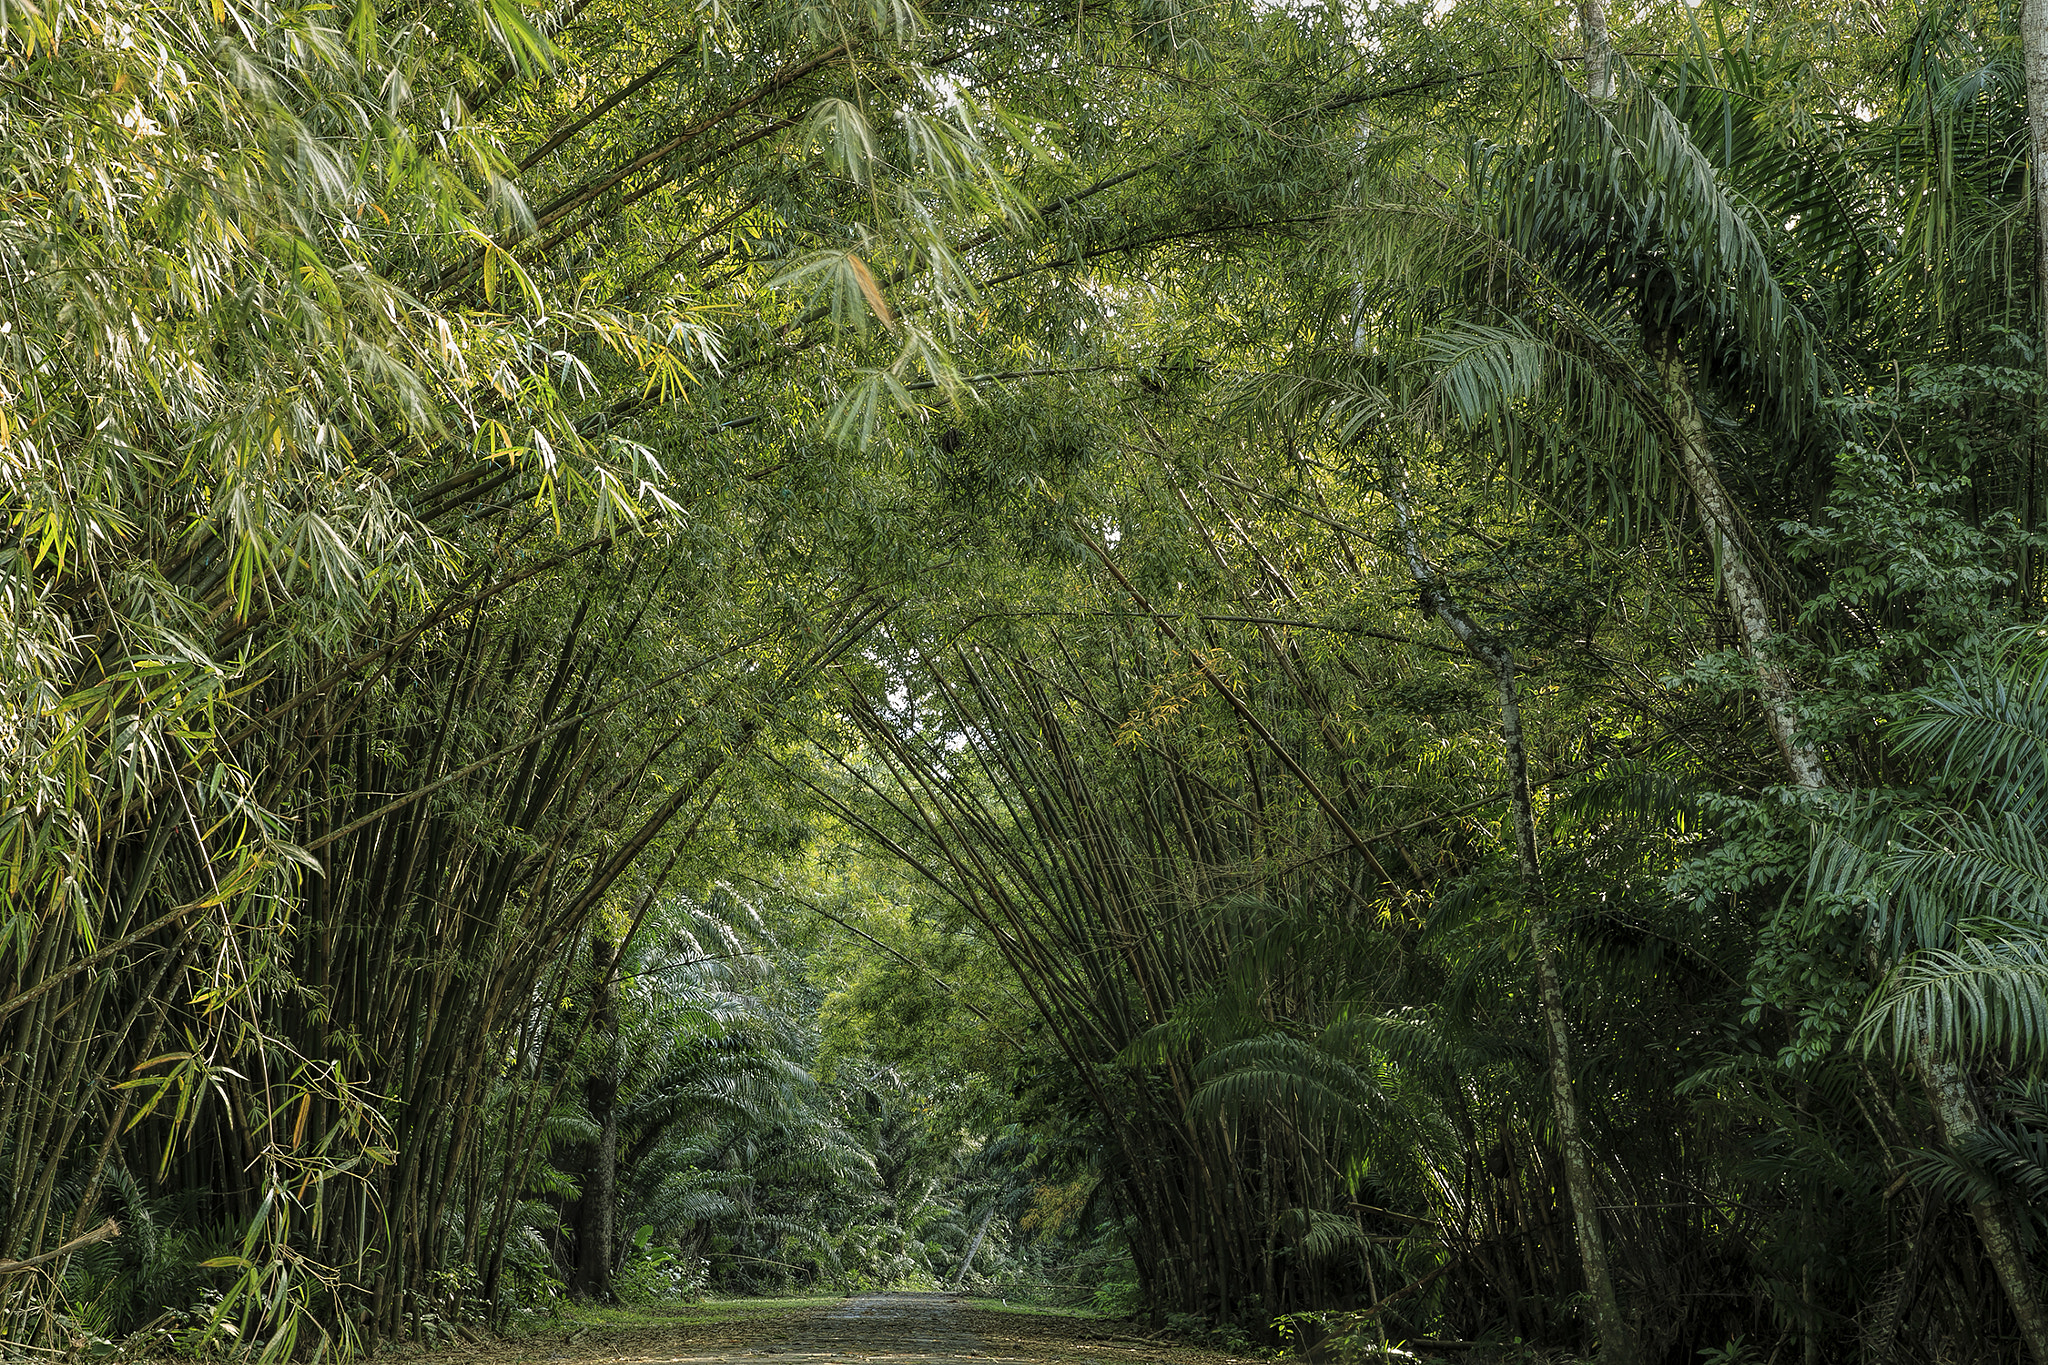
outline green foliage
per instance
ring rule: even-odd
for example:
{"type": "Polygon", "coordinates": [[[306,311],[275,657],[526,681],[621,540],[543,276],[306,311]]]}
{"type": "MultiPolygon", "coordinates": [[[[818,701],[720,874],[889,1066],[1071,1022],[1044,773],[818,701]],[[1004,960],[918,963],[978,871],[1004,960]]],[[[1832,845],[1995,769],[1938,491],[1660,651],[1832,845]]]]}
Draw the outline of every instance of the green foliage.
{"type": "Polygon", "coordinates": [[[2037,708],[2048,673],[2032,631],[2000,654],[1965,666],[1913,698],[1918,704],[1890,727],[1900,754],[1931,760],[1934,790],[1953,793],[1952,802],[1874,793],[1848,804],[1817,843],[1810,881],[1819,897],[1866,907],[1868,936],[1885,949],[1889,968],[1857,1027],[1857,1039],[1903,1053],[1923,1037],[1945,1052],[1996,1053],[2013,1066],[2037,1063],[2048,1018],[2043,910],[2048,906],[2048,857],[2039,838],[2035,812],[2048,794],[2048,720],[2037,708]]]}
{"type": "Polygon", "coordinates": [[[1615,1276],[1645,1357],[2005,1360],[2005,1317],[1958,1203],[2042,1199],[2048,666],[2042,653],[2041,322],[2010,5],[1663,6],[1610,16],[1626,53],[1612,97],[1583,94],[1565,6],[789,5],[663,9],[632,0],[356,6],[0,4],[0,876],[0,1261],[14,1261],[0,1335],[47,1355],[145,1330],[150,1350],[318,1360],[591,1301],[838,1285],[982,1286],[1264,1332],[1277,1315],[1329,1311],[1392,1334],[1578,1347],[1584,1301],[1528,928],[1548,924],[1615,1276]],[[1493,688],[1417,590],[1416,559],[1517,669],[1541,866],[1519,863],[1493,688]],[[1987,1121],[1930,1150],[1930,1054],[1975,1075],[1987,1121]]]}

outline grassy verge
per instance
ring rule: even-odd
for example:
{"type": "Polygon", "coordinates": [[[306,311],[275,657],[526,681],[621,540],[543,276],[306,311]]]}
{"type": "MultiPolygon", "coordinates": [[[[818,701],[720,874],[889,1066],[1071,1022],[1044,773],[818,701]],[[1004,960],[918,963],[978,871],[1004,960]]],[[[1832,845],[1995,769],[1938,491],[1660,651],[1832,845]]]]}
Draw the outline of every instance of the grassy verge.
{"type": "Polygon", "coordinates": [[[979,1310],[1033,1316],[1054,1316],[1093,1320],[1104,1320],[1109,1316],[1087,1307],[1037,1304],[1025,1300],[962,1295],[962,1304],[979,1310]]]}

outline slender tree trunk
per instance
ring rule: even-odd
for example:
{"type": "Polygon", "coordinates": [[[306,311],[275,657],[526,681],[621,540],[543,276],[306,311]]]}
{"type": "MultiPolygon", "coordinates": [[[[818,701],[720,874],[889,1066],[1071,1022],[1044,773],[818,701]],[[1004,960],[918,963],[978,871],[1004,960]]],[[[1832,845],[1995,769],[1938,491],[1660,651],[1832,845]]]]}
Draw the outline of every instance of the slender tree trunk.
{"type": "Polygon", "coordinates": [[[1614,56],[1607,26],[1604,0],[1578,0],[1577,6],[1581,32],[1585,47],[1584,65],[1588,96],[1595,101],[1603,101],[1612,97],[1615,87],[1614,56]]]}
{"type": "Polygon", "coordinates": [[[982,1221],[964,1256],[952,1287],[957,1291],[963,1286],[979,1247],[996,1214],[996,1205],[992,1202],[989,1210],[982,1221]]]}
{"type": "Polygon", "coordinates": [[[1572,1080],[1570,1026],[1548,926],[1514,656],[1510,647],[1474,622],[1442,584],[1432,564],[1421,554],[1399,476],[1390,470],[1388,482],[1401,527],[1407,561],[1425,606],[1441,618],[1469,653],[1493,673],[1499,703],[1517,856],[1529,912],[1528,930],[1548,1051],[1551,1098],[1572,1212],[1575,1239],[1590,1302],[1592,1325],[1603,1365],[1633,1365],[1636,1355],[1632,1336],[1619,1308],[1600,1219],[1590,1154],[1572,1080]]]}
{"type": "Polygon", "coordinates": [[[2030,164],[2037,230],[2037,288],[2048,298],[2048,0],[2024,0],[2021,15],[2021,39],[2026,80],[2031,152],[2030,164]]]}
{"type": "MultiPolygon", "coordinates": [[[[1800,734],[1796,684],[1789,670],[1771,655],[1773,628],[1766,595],[1741,540],[1733,503],[1720,481],[1705,426],[1674,338],[1670,339],[1656,359],[1677,435],[1680,468],[1716,552],[1723,594],[1757,678],[1766,718],[1797,788],[1817,792],[1831,786],[1819,754],[1800,734]]],[[[1972,1201],[1971,1215],[2036,1365],[2048,1365],[2048,1313],[2037,1290],[2016,1219],[2003,1200],[1972,1201]]],[[[1930,1097],[1946,1144],[1952,1151],[1983,1127],[1967,1076],[1954,1061],[1940,1054],[1924,1032],[1914,1043],[1914,1064],[1930,1097]]],[[[2048,0],[2026,0],[2029,17],[2048,10],[2048,0]]],[[[2034,58],[2029,50],[2030,93],[2034,58]]]]}
{"type": "MultiPolygon", "coordinates": [[[[2036,298],[2044,339],[2048,341],[2048,0],[2024,0],[2020,18],[2020,32],[2027,93],[2027,105],[2030,136],[2030,174],[2036,226],[2036,298]]],[[[2023,525],[2032,533],[2036,517],[2035,468],[2038,456],[2030,437],[2023,525]]],[[[2032,546],[2023,551],[2022,597],[2030,597],[2035,589],[2037,556],[2032,546]]],[[[2042,356],[2043,369],[2048,369],[2048,345],[2044,345],[2042,356]]]]}
{"type": "MultiPolygon", "coordinates": [[[[2037,283],[2044,329],[2048,329],[2048,0],[2024,0],[2021,13],[2021,40],[2026,81],[2031,160],[2031,174],[2037,233],[2037,283]]],[[[2015,1310],[2036,1365],[2048,1365],[2048,1314],[2035,1294],[2014,1220],[2003,1206],[1983,1209],[1973,1202],[1971,1210],[2015,1310]]],[[[1950,1085],[1946,1072],[1929,1075],[1945,1134],[1973,1132],[1980,1124],[1974,1101],[1958,1073],[1950,1085]]],[[[1933,1058],[1932,1042],[1923,1035],[1919,1047],[1924,1069],[1933,1058]]],[[[2033,515],[2030,465],[2028,522],[2033,515]]]]}
{"type": "Polygon", "coordinates": [[[1799,732],[1796,685],[1790,671],[1773,657],[1771,642],[1775,633],[1766,595],[1740,536],[1740,519],[1721,482],[1702,413],[1692,396],[1690,381],[1675,339],[1666,339],[1656,362],[1677,434],[1680,472],[1694,499],[1715,555],[1723,594],[1742,641],[1742,650],[1756,672],[1766,720],[1797,787],[1821,790],[1829,784],[1819,755],[1799,732]]]}
{"type": "MultiPolygon", "coordinates": [[[[2027,1257],[2019,1225],[2005,1199],[1974,1199],[1968,1204],[1974,1223],[2036,1365],[2048,1365],[2048,1320],[2027,1257]]],[[[1924,1031],[1915,1042],[1915,1060],[1931,1099],[1946,1142],[1952,1151],[1982,1128],[1982,1118],[1966,1075],[1954,1062],[1938,1053],[1924,1031]]]]}

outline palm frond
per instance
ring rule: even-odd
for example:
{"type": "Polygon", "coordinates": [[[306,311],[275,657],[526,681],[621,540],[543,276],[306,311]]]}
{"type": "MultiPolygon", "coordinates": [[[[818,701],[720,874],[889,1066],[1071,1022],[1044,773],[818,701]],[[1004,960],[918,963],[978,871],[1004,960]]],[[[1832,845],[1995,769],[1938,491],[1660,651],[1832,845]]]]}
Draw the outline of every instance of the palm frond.
{"type": "Polygon", "coordinates": [[[1922,950],[1895,970],[1878,990],[1857,1026],[1855,1038],[1864,1047],[1884,1045],[1906,1056],[1923,1037],[1945,1054],[1977,1058],[1992,1054],[2016,1066],[2037,1063],[2048,1054],[2048,936],[2039,926],[1977,921],[1970,928],[1998,933],[1996,937],[1967,934],[1952,948],[1922,950]]]}
{"type": "Polygon", "coordinates": [[[1947,679],[1918,693],[1922,708],[1893,726],[1901,751],[1934,761],[1945,780],[1976,792],[1991,808],[2015,814],[2037,816],[2048,802],[2048,653],[2031,630],[1984,666],[1970,669],[1952,667],[1947,679]]]}

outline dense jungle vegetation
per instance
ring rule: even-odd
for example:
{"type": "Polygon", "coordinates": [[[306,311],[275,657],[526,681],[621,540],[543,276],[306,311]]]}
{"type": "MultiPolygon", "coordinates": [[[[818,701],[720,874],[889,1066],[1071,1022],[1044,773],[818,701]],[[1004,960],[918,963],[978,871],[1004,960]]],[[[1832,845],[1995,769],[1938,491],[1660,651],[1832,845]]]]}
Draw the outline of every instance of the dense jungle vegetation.
{"type": "Polygon", "coordinates": [[[2048,0],[1294,0],[0,0],[0,1355],[96,1357],[121,1349],[314,1361],[508,1326],[565,1301],[881,1285],[973,1285],[1371,1359],[1404,1342],[1607,1362],[2048,1362],[2048,487],[2048,0]]]}

